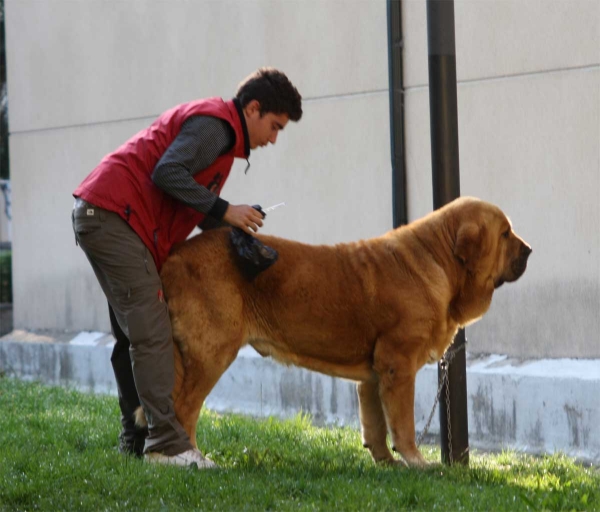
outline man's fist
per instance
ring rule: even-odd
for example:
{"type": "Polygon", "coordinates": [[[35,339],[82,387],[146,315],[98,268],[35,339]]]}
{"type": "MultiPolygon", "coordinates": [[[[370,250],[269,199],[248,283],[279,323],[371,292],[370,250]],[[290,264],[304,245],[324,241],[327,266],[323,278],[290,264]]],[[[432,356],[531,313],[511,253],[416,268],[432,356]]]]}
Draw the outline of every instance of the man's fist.
{"type": "Polygon", "coordinates": [[[230,204],[227,209],[223,218],[224,221],[233,226],[241,229],[245,232],[251,235],[257,232],[259,228],[263,226],[263,215],[255,208],[249,205],[232,205],[230,204]]]}

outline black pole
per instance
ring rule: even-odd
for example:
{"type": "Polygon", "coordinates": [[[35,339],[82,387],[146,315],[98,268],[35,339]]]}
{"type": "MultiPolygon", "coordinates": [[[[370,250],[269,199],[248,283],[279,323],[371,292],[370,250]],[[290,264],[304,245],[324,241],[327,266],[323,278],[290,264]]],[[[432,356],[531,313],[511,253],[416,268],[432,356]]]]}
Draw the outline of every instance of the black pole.
{"type": "Polygon", "coordinates": [[[393,219],[393,227],[395,228],[408,223],[406,191],[405,149],[404,140],[404,98],[403,75],[403,45],[401,0],[387,0],[388,42],[390,124],[392,177],[393,219]]]}
{"type": "MultiPolygon", "coordinates": [[[[428,57],[429,73],[430,117],[433,189],[434,210],[460,196],[456,66],[454,9],[454,0],[427,0],[428,57]]],[[[440,398],[440,432],[442,456],[442,462],[448,464],[457,463],[468,464],[469,456],[466,375],[466,361],[464,348],[466,341],[464,330],[460,330],[455,339],[452,348],[456,353],[448,367],[448,380],[443,386],[440,398]]],[[[438,382],[443,382],[444,367],[438,364],[438,382]]]]}

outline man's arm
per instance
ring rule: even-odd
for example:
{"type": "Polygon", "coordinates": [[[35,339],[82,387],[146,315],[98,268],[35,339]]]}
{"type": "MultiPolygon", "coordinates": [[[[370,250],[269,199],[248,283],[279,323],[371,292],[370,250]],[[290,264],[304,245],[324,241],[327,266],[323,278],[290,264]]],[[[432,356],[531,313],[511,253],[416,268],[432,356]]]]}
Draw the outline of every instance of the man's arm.
{"type": "Polygon", "coordinates": [[[218,223],[222,221],[242,229],[250,235],[263,225],[262,215],[249,205],[231,205],[203,186],[198,184],[193,178],[195,174],[205,169],[213,163],[217,157],[229,151],[235,143],[235,135],[229,124],[220,119],[208,116],[193,116],[185,121],[180,132],[156,165],[152,175],[153,182],[166,193],[190,207],[210,217],[218,223]]]}
{"type": "Polygon", "coordinates": [[[229,203],[195,181],[193,176],[211,165],[218,157],[231,149],[235,142],[235,135],[227,122],[218,118],[207,116],[192,116],[185,121],[180,132],[158,162],[153,172],[152,177],[153,182],[166,193],[186,205],[219,221],[223,218],[229,203]]]}

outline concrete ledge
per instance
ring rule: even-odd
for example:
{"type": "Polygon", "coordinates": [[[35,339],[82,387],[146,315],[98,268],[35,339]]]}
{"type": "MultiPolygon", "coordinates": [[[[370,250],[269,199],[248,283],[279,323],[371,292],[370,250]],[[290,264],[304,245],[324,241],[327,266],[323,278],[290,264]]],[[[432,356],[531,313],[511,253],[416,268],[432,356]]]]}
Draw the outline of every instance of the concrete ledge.
{"type": "MultiPolygon", "coordinates": [[[[470,446],[493,451],[508,448],[535,454],[561,452],[583,460],[600,463],[600,360],[555,360],[516,361],[503,356],[492,355],[483,357],[467,357],[470,446]]],[[[214,389],[206,403],[207,407],[218,412],[234,412],[258,416],[291,417],[302,411],[310,413],[316,423],[358,426],[358,405],[354,383],[293,367],[286,367],[261,357],[251,347],[245,347],[214,389]]],[[[14,331],[0,339],[0,371],[18,378],[71,387],[90,392],[117,394],[110,362],[113,339],[104,333],[88,333],[36,334],[23,331],[14,331]]],[[[422,430],[433,404],[437,387],[437,365],[427,365],[417,375],[415,413],[417,432],[422,430]]],[[[439,435],[439,424],[436,414],[429,433],[439,435]]]]}

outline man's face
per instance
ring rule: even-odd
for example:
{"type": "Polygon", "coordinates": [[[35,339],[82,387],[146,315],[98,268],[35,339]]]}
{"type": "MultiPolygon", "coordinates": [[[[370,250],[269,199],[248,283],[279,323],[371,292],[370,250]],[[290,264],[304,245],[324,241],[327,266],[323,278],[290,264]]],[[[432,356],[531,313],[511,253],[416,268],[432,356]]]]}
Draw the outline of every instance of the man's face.
{"type": "Polygon", "coordinates": [[[250,149],[255,149],[258,147],[266,146],[268,143],[275,144],[279,131],[284,129],[289,120],[288,114],[276,114],[271,112],[260,115],[260,105],[257,100],[253,100],[248,103],[244,109],[249,138],[250,149]]]}

